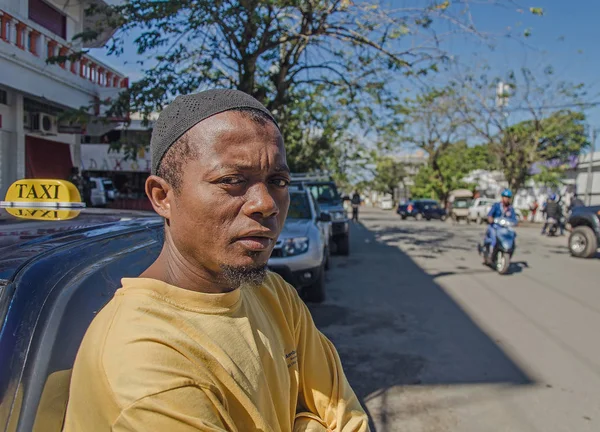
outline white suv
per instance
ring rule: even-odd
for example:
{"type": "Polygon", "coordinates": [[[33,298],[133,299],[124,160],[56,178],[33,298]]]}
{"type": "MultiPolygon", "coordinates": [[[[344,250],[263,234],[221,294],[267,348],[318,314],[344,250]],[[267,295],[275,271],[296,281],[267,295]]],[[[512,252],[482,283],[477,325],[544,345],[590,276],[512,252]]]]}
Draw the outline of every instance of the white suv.
{"type": "Polygon", "coordinates": [[[496,201],[496,200],[489,198],[478,198],[473,201],[472,205],[468,208],[468,222],[474,221],[478,223],[483,223],[486,219],[491,207],[496,201]]]}
{"type": "Polygon", "coordinates": [[[279,274],[300,292],[306,300],[314,302],[322,302],[325,298],[325,271],[329,266],[330,253],[329,244],[331,229],[331,216],[327,213],[322,212],[310,193],[302,187],[298,188],[290,187],[290,204],[288,214],[282,231],[278,239],[268,262],[269,269],[279,274]]]}
{"type": "MultiPolygon", "coordinates": [[[[492,205],[496,202],[500,201],[499,199],[483,198],[478,198],[473,201],[472,205],[468,208],[468,222],[474,221],[477,223],[482,223],[486,221],[488,213],[491,209],[492,205]]],[[[515,216],[519,222],[523,221],[523,217],[522,213],[519,209],[515,209],[515,216]]]]}

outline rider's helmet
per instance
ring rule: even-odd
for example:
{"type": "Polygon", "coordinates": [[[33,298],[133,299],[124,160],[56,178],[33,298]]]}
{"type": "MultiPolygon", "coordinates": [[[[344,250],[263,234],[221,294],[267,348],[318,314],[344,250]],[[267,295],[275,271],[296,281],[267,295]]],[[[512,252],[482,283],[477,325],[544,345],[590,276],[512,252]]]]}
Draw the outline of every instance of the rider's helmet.
{"type": "Polygon", "coordinates": [[[501,196],[504,197],[512,198],[513,195],[510,189],[507,188],[502,191],[501,196]]]}
{"type": "Polygon", "coordinates": [[[550,198],[551,201],[556,201],[557,196],[555,195],[557,194],[552,193],[549,198],[550,198]]]}

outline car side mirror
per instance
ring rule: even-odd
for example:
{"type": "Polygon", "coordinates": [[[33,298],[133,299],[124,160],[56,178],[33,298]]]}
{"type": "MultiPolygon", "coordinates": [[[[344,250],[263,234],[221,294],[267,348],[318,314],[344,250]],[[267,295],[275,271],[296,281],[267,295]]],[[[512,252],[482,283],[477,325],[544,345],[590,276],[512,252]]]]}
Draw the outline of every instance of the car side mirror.
{"type": "Polygon", "coordinates": [[[321,222],[331,222],[332,220],[330,213],[322,212],[319,217],[318,220],[321,222]]]}

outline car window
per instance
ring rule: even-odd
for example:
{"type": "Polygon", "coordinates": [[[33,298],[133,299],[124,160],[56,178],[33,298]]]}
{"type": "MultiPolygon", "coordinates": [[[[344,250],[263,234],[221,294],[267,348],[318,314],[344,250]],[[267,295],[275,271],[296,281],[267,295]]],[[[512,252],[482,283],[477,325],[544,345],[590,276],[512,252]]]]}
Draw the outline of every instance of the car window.
{"type": "Polygon", "coordinates": [[[466,208],[470,206],[471,202],[471,200],[455,200],[454,205],[455,208],[466,208]]]}
{"type": "Polygon", "coordinates": [[[309,200],[305,193],[291,193],[290,196],[290,204],[288,214],[288,219],[311,219],[312,217],[309,200]]]}
{"type": "Polygon", "coordinates": [[[313,197],[318,203],[335,203],[340,201],[340,197],[335,184],[331,183],[327,183],[325,184],[311,184],[307,185],[307,186],[313,197]]]}
{"type": "Polygon", "coordinates": [[[103,181],[102,182],[104,186],[104,189],[108,191],[113,190],[114,190],[114,186],[111,180],[105,180],[103,181]]]}

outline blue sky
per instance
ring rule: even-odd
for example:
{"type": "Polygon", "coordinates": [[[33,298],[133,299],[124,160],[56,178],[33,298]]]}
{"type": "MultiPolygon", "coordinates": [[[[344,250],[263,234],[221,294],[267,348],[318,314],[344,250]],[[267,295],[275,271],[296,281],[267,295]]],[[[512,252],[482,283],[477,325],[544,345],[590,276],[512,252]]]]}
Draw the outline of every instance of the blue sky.
{"type": "MultiPolygon", "coordinates": [[[[501,8],[483,5],[473,9],[473,16],[476,26],[482,31],[494,34],[504,34],[510,25],[513,33],[522,35],[526,29],[531,29],[531,36],[526,39],[527,47],[514,40],[503,38],[494,38],[496,46],[492,51],[483,41],[473,37],[456,37],[446,42],[443,47],[458,57],[461,64],[470,65],[483,59],[499,74],[524,66],[534,70],[540,70],[547,65],[553,66],[559,79],[585,83],[589,88],[594,100],[600,101],[600,1],[594,0],[519,0],[525,10],[521,13],[517,12],[515,7],[501,8]],[[544,16],[540,17],[530,14],[527,9],[532,6],[544,8],[544,16]]],[[[102,50],[92,50],[91,54],[135,79],[139,74],[139,66],[134,64],[135,51],[130,47],[123,57],[106,56],[102,50]]],[[[589,109],[588,118],[591,125],[600,129],[600,108],[589,109]]],[[[392,2],[396,7],[408,4],[412,0],[398,0],[392,2]]]]}

